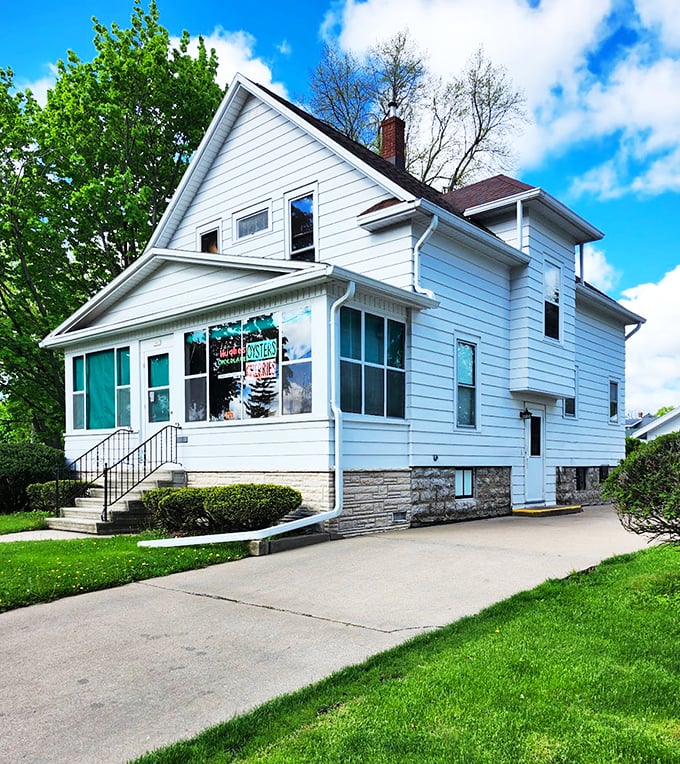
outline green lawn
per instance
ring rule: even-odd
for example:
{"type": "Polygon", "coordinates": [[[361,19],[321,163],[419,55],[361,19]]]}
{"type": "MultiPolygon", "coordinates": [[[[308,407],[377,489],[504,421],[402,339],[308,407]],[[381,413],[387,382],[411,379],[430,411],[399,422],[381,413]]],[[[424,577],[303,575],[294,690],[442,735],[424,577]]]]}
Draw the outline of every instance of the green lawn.
{"type": "Polygon", "coordinates": [[[249,553],[246,542],[206,546],[157,549],[138,547],[137,542],[142,538],[159,537],[156,533],[149,532],[145,534],[68,540],[21,541],[0,543],[0,612],[24,606],[58,599],[62,597],[117,586],[132,582],[243,558],[249,553]]]}
{"type": "Polygon", "coordinates": [[[678,764],[680,760],[680,549],[664,545],[607,561],[590,573],[574,574],[566,580],[552,581],[438,631],[419,638],[292,695],[285,696],[208,731],[198,737],[142,757],[137,764],[206,764],[236,761],[261,762],[340,762],[500,764],[678,764]]]}
{"type": "Polygon", "coordinates": [[[8,514],[0,514],[0,535],[45,528],[46,524],[45,519],[51,515],[47,512],[37,512],[19,512],[8,514]]]}

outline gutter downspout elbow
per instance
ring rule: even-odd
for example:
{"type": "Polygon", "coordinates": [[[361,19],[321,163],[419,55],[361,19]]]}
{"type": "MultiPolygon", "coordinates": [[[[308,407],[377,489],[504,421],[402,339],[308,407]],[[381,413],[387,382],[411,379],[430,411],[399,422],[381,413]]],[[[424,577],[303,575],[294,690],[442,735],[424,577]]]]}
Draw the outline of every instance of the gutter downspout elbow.
{"type": "Polygon", "coordinates": [[[413,249],[414,274],[413,287],[414,291],[435,300],[434,293],[430,290],[421,287],[420,282],[420,251],[422,247],[437,228],[439,223],[439,217],[435,214],[432,218],[428,227],[416,243],[413,249]]]}
{"type": "Polygon", "coordinates": [[[638,322],[634,329],[633,329],[626,335],[625,336],[624,341],[628,341],[631,337],[639,331],[642,326],[642,322],[638,322]]]}

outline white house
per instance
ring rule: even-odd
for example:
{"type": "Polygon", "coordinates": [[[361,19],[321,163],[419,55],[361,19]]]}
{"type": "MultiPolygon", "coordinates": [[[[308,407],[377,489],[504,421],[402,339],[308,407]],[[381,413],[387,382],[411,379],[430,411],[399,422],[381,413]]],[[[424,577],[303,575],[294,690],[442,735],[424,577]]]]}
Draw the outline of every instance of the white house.
{"type": "Polygon", "coordinates": [[[121,427],[131,427],[135,446],[168,425],[180,424],[176,457],[192,486],[247,481],[279,482],[301,489],[306,505],[326,518],[329,529],[345,535],[440,521],[507,514],[516,506],[539,506],[596,500],[599,480],[624,454],[624,338],[644,320],[575,276],[575,252],[603,234],[543,190],[500,175],[444,196],[404,172],[403,122],[392,116],[383,124],[383,158],[355,143],[263,87],[237,75],[142,257],[43,340],[43,345],[65,351],[67,387],[66,452],[73,460],[121,427]]]}
{"type": "Polygon", "coordinates": [[[631,436],[638,439],[648,441],[670,433],[680,431],[680,406],[661,416],[653,418],[648,422],[636,429],[631,436]]]}

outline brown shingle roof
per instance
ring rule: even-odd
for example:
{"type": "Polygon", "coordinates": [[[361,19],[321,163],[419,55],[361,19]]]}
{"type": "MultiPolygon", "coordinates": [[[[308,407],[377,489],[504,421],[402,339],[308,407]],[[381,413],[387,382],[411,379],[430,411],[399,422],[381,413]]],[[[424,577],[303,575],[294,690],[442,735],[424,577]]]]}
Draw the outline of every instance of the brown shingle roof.
{"type": "Polygon", "coordinates": [[[500,174],[492,177],[449,192],[444,196],[448,203],[460,211],[530,190],[534,187],[504,175],[500,174]]]}
{"type": "Polygon", "coordinates": [[[258,83],[258,87],[298,116],[330,138],[372,168],[399,186],[410,195],[427,200],[456,215],[462,217],[460,209],[449,202],[443,194],[419,180],[404,170],[399,169],[382,157],[366,147],[349,138],[331,126],[258,83]]]}

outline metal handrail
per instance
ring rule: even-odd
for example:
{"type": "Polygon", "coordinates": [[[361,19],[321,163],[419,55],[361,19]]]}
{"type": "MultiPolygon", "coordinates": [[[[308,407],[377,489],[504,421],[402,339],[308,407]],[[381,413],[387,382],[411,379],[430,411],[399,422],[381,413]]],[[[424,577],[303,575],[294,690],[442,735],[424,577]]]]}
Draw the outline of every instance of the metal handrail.
{"type": "Polygon", "coordinates": [[[130,436],[134,433],[130,427],[116,430],[79,457],[70,463],[65,470],[57,468],[55,483],[55,512],[58,517],[60,513],[60,479],[65,475],[71,476],[76,475],[78,479],[89,485],[104,475],[105,465],[115,459],[119,459],[121,453],[129,453],[130,445],[130,436]]]}
{"type": "Polygon", "coordinates": [[[104,465],[104,503],[101,515],[102,521],[106,522],[108,518],[108,507],[118,501],[166,463],[178,463],[177,459],[178,449],[177,434],[181,428],[179,424],[175,424],[166,426],[150,437],[111,466],[104,465]]]}

